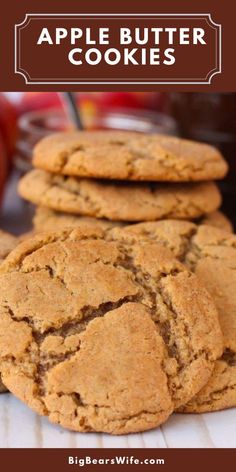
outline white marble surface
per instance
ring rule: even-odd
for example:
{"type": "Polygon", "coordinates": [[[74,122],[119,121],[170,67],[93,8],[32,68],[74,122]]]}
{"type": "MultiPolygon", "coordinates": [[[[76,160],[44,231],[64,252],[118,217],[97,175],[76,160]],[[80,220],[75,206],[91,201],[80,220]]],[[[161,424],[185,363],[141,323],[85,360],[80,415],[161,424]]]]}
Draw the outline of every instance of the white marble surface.
{"type": "Polygon", "coordinates": [[[104,434],[85,434],[70,432],[62,428],[49,423],[46,418],[42,418],[35,414],[26,406],[21,402],[9,394],[2,394],[0,397],[0,447],[20,448],[24,448],[28,447],[32,448],[39,447],[47,448],[51,447],[58,448],[106,448],[210,448],[214,447],[219,448],[236,447],[236,408],[225,411],[200,415],[186,415],[176,414],[172,415],[166,423],[159,428],[151,431],[140,434],[132,434],[124,436],[112,436],[104,434]]]}
{"type": "MultiPolygon", "coordinates": [[[[1,394],[0,399],[0,447],[18,448],[31,447],[41,447],[46,448],[50,447],[61,448],[74,447],[81,448],[85,447],[98,448],[108,447],[121,448],[187,448],[236,447],[236,408],[220,412],[198,415],[184,415],[176,414],[171,416],[167,422],[158,429],[140,434],[135,434],[124,436],[111,436],[103,434],[81,434],[67,431],[57,426],[50,424],[46,418],[41,418],[35,414],[21,402],[9,394],[1,394]]],[[[32,208],[17,197],[16,190],[17,175],[14,175],[7,190],[3,207],[0,217],[0,227],[7,229],[17,234],[29,230],[32,212],[32,208]]]]}

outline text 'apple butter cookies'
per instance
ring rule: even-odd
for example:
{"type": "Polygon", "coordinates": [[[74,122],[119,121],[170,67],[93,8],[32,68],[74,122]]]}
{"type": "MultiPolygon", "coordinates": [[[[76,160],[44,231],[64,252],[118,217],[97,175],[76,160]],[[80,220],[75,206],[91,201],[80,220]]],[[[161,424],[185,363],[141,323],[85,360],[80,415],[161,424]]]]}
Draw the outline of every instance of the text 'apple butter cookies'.
{"type": "MultiPolygon", "coordinates": [[[[16,246],[18,242],[17,238],[14,236],[4,231],[0,230],[0,265],[6,257],[16,246]]],[[[0,393],[7,391],[1,380],[1,374],[0,377],[0,393]]]]}
{"type": "Polygon", "coordinates": [[[9,390],[40,414],[48,416],[51,421],[77,431],[99,431],[118,434],[147,430],[157,426],[167,419],[174,409],[186,403],[205,385],[211,374],[216,360],[222,353],[222,336],[215,307],[209,294],[200,284],[194,274],[173,257],[171,251],[151,241],[124,242],[109,230],[90,228],[68,230],[58,233],[44,233],[24,242],[15,249],[0,268],[0,366],[4,382],[9,390]]]}
{"type": "Polygon", "coordinates": [[[131,221],[142,221],[155,220],[169,217],[187,219],[197,218],[218,208],[221,203],[221,197],[217,186],[212,182],[179,184],[131,183],[114,183],[61,176],[36,169],[31,171],[22,178],[19,184],[19,192],[22,197],[37,205],[48,207],[53,210],[112,220],[131,221]]]}
{"type": "Polygon", "coordinates": [[[140,224],[126,227],[123,232],[115,235],[132,243],[141,237],[160,243],[172,250],[175,256],[184,263],[192,270],[211,295],[217,307],[224,340],[224,351],[222,357],[215,363],[215,367],[210,380],[196,396],[186,405],[180,409],[185,412],[207,412],[236,406],[236,235],[232,235],[219,229],[204,225],[198,226],[188,222],[166,220],[161,222],[140,224]]]}
{"type": "Polygon", "coordinates": [[[82,132],[74,131],[54,134],[43,139],[35,147],[33,160],[34,166],[54,173],[82,177],[114,179],[180,182],[210,180],[223,178],[227,171],[227,165],[220,152],[212,146],[171,136],[109,131],[86,131],[82,132]]]}

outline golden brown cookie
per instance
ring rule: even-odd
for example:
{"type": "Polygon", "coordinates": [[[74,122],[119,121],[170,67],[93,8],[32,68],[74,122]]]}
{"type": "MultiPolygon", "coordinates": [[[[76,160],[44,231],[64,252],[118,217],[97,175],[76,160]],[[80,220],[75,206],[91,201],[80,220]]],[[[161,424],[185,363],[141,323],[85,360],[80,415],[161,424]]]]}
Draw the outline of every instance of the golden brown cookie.
{"type": "Polygon", "coordinates": [[[204,224],[216,227],[221,229],[230,233],[234,232],[233,224],[232,223],[226,215],[220,211],[215,211],[213,212],[208,214],[201,218],[200,223],[200,224],[204,224]]]}
{"type": "Polygon", "coordinates": [[[50,135],[39,142],[35,147],[33,160],[34,166],[54,173],[82,177],[90,177],[112,179],[158,181],[173,181],[177,182],[211,180],[223,178],[227,171],[227,165],[219,151],[212,146],[171,136],[109,131],[88,131],[80,132],[74,131],[50,135]]]}
{"type": "Polygon", "coordinates": [[[180,184],[120,183],[111,183],[107,181],[96,181],[56,175],[40,170],[33,170],[23,177],[19,184],[19,192],[21,196],[35,204],[59,211],[113,220],[130,221],[142,221],[155,220],[169,217],[186,219],[197,218],[218,208],[221,202],[221,198],[218,188],[213,182],[180,184]]]}
{"type": "Polygon", "coordinates": [[[171,251],[151,241],[142,241],[132,244],[122,242],[109,231],[91,227],[86,229],[65,230],[59,233],[43,233],[21,244],[0,267],[0,365],[4,382],[13,393],[40,414],[48,416],[51,421],[77,431],[100,431],[117,434],[141,431],[156,427],[168,418],[174,408],[186,403],[209,379],[216,360],[222,353],[222,336],[215,307],[210,296],[191,272],[173,257],[171,251]]]}
{"type": "MultiPolygon", "coordinates": [[[[0,264],[2,263],[5,258],[16,246],[18,242],[18,238],[4,231],[0,230],[0,264]]],[[[1,380],[1,374],[0,377],[0,393],[4,392],[7,390],[3,384],[1,380]]]]}
{"type": "Polygon", "coordinates": [[[52,230],[56,231],[67,227],[73,228],[87,226],[87,225],[96,227],[107,228],[115,226],[120,226],[123,224],[120,222],[112,221],[103,219],[99,219],[91,217],[81,217],[75,214],[71,214],[60,212],[55,211],[45,207],[37,207],[35,213],[33,220],[35,231],[48,231],[52,230]]]}
{"type": "Polygon", "coordinates": [[[123,238],[131,243],[135,242],[137,238],[147,238],[162,244],[172,250],[175,256],[189,267],[199,278],[211,295],[217,307],[224,338],[224,352],[220,360],[216,361],[214,372],[206,386],[185,406],[180,409],[186,412],[206,412],[236,406],[236,236],[222,230],[205,225],[199,226],[189,222],[184,222],[167,220],[159,222],[139,224],[124,228],[122,233],[116,233],[120,230],[115,228],[115,237],[123,238]]]}

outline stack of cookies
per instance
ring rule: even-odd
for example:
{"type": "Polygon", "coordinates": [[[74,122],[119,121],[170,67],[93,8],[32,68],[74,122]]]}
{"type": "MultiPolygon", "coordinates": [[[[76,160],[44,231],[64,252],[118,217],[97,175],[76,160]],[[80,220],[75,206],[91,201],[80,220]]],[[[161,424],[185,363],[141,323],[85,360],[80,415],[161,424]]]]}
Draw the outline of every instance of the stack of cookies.
{"type": "MultiPolygon", "coordinates": [[[[156,427],[168,419],[172,412],[205,412],[236,406],[236,271],[236,236],[209,224],[184,221],[184,216],[190,218],[206,218],[207,212],[216,210],[221,200],[214,183],[203,180],[223,177],[227,166],[218,152],[207,146],[171,138],[91,133],[91,142],[87,133],[71,133],[45,139],[35,149],[34,165],[45,168],[33,170],[20,182],[20,193],[39,206],[36,220],[41,228],[50,227],[49,231],[39,232],[17,245],[0,265],[0,373],[7,388],[36,412],[65,427],[80,432],[96,431],[117,434],[143,431],[156,427]],[[187,183],[153,183],[155,179],[169,182],[184,179],[187,183]],[[152,183],[127,183],[127,179],[145,180],[152,183]],[[142,223],[134,224],[140,218],[142,223]]],[[[217,225],[222,217],[215,215],[209,218],[217,225]]]]}
{"type": "Polygon", "coordinates": [[[220,193],[213,179],[223,178],[227,171],[227,166],[219,151],[210,146],[173,137],[120,132],[77,132],[59,133],[45,138],[36,145],[33,158],[34,169],[21,180],[19,187],[20,195],[37,205],[35,220],[35,230],[42,230],[90,222],[104,227],[132,222],[154,221],[169,218],[195,220],[207,217],[214,224],[228,224],[221,213],[214,213],[222,203],[220,193]]]}

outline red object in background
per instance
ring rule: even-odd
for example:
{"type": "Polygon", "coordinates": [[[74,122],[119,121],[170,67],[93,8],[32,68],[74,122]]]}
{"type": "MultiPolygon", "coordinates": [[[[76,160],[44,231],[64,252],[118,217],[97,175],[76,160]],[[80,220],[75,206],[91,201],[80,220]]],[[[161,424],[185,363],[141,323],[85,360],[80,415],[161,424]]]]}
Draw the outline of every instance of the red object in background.
{"type": "Polygon", "coordinates": [[[21,94],[21,98],[15,104],[17,115],[21,115],[25,113],[37,110],[45,109],[49,109],[59,107],[61,108],[62,105],[59,94],[55,92],[26,92],[21,94]]]}
{"type": "Polygon", "coordinates": [[[166,96],[164,93],[148,92],[93,92],[89,93],[81,93],[80,95],[81,103],[91,103],[100,108],[122,108],[122,107],[130,109],[145,109],[159,111],[163,111],[166,101],[166,96]]]}
{"type": "MultiPolygon", "coordinates": [[[[78,94],[78,101],[82,108],[87,106],[97,108],[127,108],[146,109],[158,111],[162,111],[165,105],[166,97],[164,93],[148,92],[82,92],[78,94]]],[[[18,116],[28,112],[38,110],[56,108],[62,108],[62,104],[59,93],[53,92],[24,92],[19,100],[15,105],[18,116]]]]}
{"type": "Polygon", "coordinates": [[[11,159],[13,155],[15,148],[17,133],[17,116],[16,111],[14,107],[2,93],[0,93],[0,131],[3,143],[5,147],[5,151],[7,158],[11,159]]]}
{"type": "Polygon", "coordinates": [[[4,188],[4,186],[6,182],[8,171],[7,167],[8,167],[7,157],[6,155],[4,142],[2,138],[2,136],[0,133],[0,200],[1,200],[4,188]]]}
{"type": "Polygon", "coordinates": [[[14,153],[16,143],[17,131],[17,121],[16,112],[14,108],[4,95],[0,93],[0,200],[3,193],[4,188],[11,165],[12,160],[14,153]]]}

